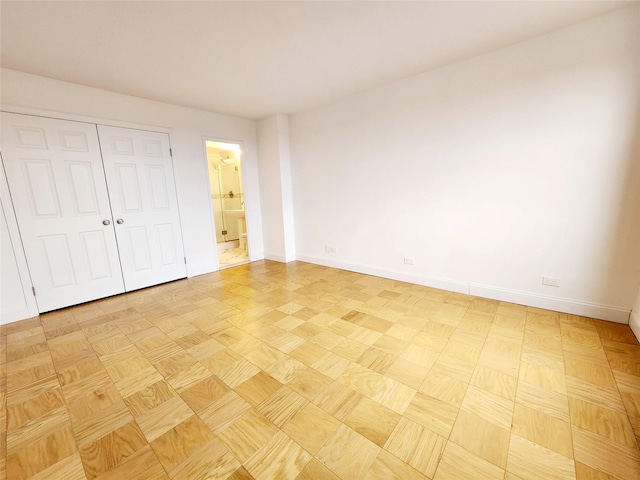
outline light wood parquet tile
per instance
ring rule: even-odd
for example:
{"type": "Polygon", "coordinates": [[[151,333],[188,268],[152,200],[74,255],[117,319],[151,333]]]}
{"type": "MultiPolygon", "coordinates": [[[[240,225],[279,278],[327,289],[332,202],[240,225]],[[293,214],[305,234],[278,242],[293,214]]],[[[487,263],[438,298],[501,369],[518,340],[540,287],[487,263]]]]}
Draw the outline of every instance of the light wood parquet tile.
{"type": "Polygon", "coordinates": [[[296,478],[295,480],[315,480],[319,479],[328,480],[341,480],[335,474],[328,469],[320,462],[317,459],[313,458],[304,468],[296,478]]]}
{"type": "Polygon", "coordinates": [[[509,449],[509,457],[507,466],[507,470],[524,480],[532,480],[541,478],[557,480],[576,479],[575,464],[573,460],[535,443],[514,434],[512,434],[509,449]]]}
{"type": "Polygon", "coordinates": [[[406,360],[399,358],[386,370],[384,375],[389,378],[396,380],[414,389],[419,389],[423,382],[428,372],[428,371],[406,360]]]}
{"type": "Polygon", "coordinates": [[[280,430],[264,416],[257,411],[253,409],[244,414],[223,431],[217,435],[227,447],[241,463],[244,463],[280,430]]]}
{"type": "Polygon", "coordinates": [[[449,439],[469,451],[501,468],[505,468],[508,454],[510,431],[491,422],[473,413],[461,410],[457,418],[449,439]]]}
{"type": "Polygon", "coordinates": [[[516,403],[514,411],[512,432],[517,435],[556,452],[568,458],[573,458],[573,450],[571,428],[570,424],[537,410],[529,408],[516,403]]]}
{"type": "Polygon", "coordinates": [[[445,438],[424,427],[405,418],[402,418],[385,445],[385,449],[409,465],[428,477],[433,478],[443,452],[446,442],[445,438]]]}
{"type": "Polygon", "coordinates": [[[169,478],[176,480],[189,480],[201,478],[205,479],[210,478],[227,478],[235,472],[241,465],[238,461],[218,438],[214,438],[193,454],[187,458],[168,473],[169,478]]]}
{"type": "Polygon", "coordinates": [[[299,444],[306,450],[315,455],[318,451],[335,432],[342,423],[334,417],[310,402],[301,409],[284,425],[283,430],[287,435],[299,444]]]}
{"type": "Polygon", "coordinates": [[[297,373],[287,384],[288,387],[309,400],[314,400],[331,382],[330,378],[307,366],[306,368],[297,373]]]}
{"type": "Polygon", "coordinates": [[[14,448],[8,449],[6,460],[6,473],[8,479],[20,479],[29,478],[58,463],[76,452],[77,448],[70,425],[68,424],[51,432],[36,436],[32,440],[14,448]],[[54,449],[50,448],[53,444],[57,447],[54,449]]]}
{"type": "Polygon", "coordinates": [[[135,419],[143,432],[148,442],[152,441],[191,416],[193,412],[183,400],[179,397],[173,397],[139,416],[135,419]]]}
{"type": "Polygon", "coordinates": [[[429,477],[427,477],[409,465],[396,457],[385,450],[381,450],[363,480],[403,480],[407,479],[420,480],[425,480],[429,477]]]}
{"type": "Polygon", "coordinates": [[[372,347],[370,347],[357,359],[356,363],[379,373],[384,374],[389,367],[394,363],[397,358],[396,356],[382,351],[372,347]]]}
{"type": "Polygon", "coordinates": [[[6,430],[6,451],[8,455],[21,449],[28,447],[30,443],[37,439],[52,435],[57,431],[70,425],[68,414],[65,407],[59,407],[17,428],[6,430]]]}
{"type": "Polygon", "coordinates": [[[571,424],[591,432],[605,437],[621,445],[633,448],[637,448],[635,436],[628,418],[625,414],[587,402],[569,397],[569,403],[571,420],[571,424]]]}
{"type": "Polygon", "coordinates": [[[473,478],[479,478],[489,480],[500,480],[504,478],[505,472],[504,470],[463,448],[458,445],[453,441],[449,441],[446,446],[434,478],[434,480],[465,480],[473,478]]]}
{"type": "Polygon", "coordinates": [[[448,438],[459,411],[457,407],[437,399],[417,392],[404,414],[406,418],[423,426],[443,437],[448,438]]]}
{"type": "Polygon", "coordinates": [[[158,459],[166,471],[170,470],[194,453],[204,444],[215,438],[213,432],[204,424],[200,418],[194,415],[157,438],[149,444],[158,459]]]}
{"type": "Polygon", "coordinates": [[[283,432],[279,431],[251,457],[245,466],[249,473],[257,480],[264,480],[276,478],[285,480],[290,479],[295,479],[305,466],[312,459],[311,455],[294,442],[283,432]]]}
{"type": "MultiPolygon", "coordinates": [[[[571,376],[566,376],[567,386],[567,390],[569,397],[580,400],[592,403],[604,408],[616,410],[624,414],[626,413],[625,406],[623,399],[624,392],[622,387],[619,389],[615,387],[613,388],[594,384],[571,376]]],[[[629,416],[633,417],[630,411],[629,416]]]]}
{"type": "Polygon", "coordinates": [[[128,480],[166,480],[169,478],[149,445],[141,448],[125,459],[117,466],[96,477],[96,480],[119,480],[125,478],[128,480]]]}
{"type": "Polygon", "coordinates": [[[309,402],[306,399],[286,386],[283,386],[271,396],[257,406],[257,410],[278,427],[281,428],[302,408],[309,402]]]}
{"type": "Polygon", "coordinates": [[[550,478],[640,480],[640,346],[628,326],[459,294],[298,262],[286,264],[264,261],[158,286],[42,315],[0,327],[0,479],[162,480],[212,478],[223,480],[290,479],[302,480],[503,478],[509,480],[550,478]]]}
{"type": "Polygon", "coordinates": [[[468,384],[448,376],[432,371],[427,375],[418,392],[437,399],[456,407],[460,407],[467,391],[468,384]]]}
{"type": "Polygon", "coordinates": [[[82,461],[78,453],[76,452],[33,476],[29,477],[32,480],[48,480],[52,479],[79,480],[86,480],[86,477],[82,461]]]}
{"type": "Polygon", "coordinates": [[[521,404],[568,422],[570,421],[568,399],[566,395],[541,388],[528,384],[524,382],[520,382],[517,388],[516,401],[521,404]]]}
{"type": "Polygon", "coordinates": [[[631,449],[608,441],[603,437],[581,429],[577,427],[573,427],[573,434],[575,450],[575,457],[576,461],[617,478],[635,480],[640,479],[640,454],[637,449],[631,449]]]}
{"type": "Polygon", "coordinates": [[[115,429],[96,440],[79,446],[80,455],[82,459],[86,474],[88,478],[94,478],[121,464],[127,458],[146,445],[147,443],[142,432],[135,422],[132,421],[120,427],[115,429]]]}
{"type": "Polygon", "coordinates": [[[210,375],[181,391],[180,395],[189,406],[197,413],[208,406],[231,390],[222,380],[213,375],[210,375]]]}
{"type": "Polygon", "coordinates": [[[364,477],[380,451],[380,447],[347,426],[343,425],[338,428],[334,434],[320,450],[317,454],[316,457],[340,478],[360,479],[364,477]]]}
{"type": "Polygon", "coordinates": [[[364,396],[343,422],[355,431],[365,437],[378,446],[383,447],[399,421],[401,416],[395,412],[364,396]]]}
{"type": "Polygon", "coordinates": [[[351,363],[349,359],[340,356],[331,352],[327,352],[326,354],[311,365],[313,369],[334,380],[341,376],[351,363]]]}
{"type": "Polygon", "coordinates": [[[234,391],[230,391],[215,401],[209,406],[202,410],[199,415],[208,426],[217,434],[222,431],[246,412],[251,409],[251,405],[236,393],[234,391]]]}

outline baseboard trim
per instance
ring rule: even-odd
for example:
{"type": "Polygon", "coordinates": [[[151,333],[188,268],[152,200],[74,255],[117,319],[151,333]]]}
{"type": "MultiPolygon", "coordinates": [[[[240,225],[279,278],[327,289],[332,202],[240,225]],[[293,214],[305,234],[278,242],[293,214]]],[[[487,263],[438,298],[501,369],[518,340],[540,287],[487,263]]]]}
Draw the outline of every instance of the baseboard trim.
{"type": "Polygon", "coordinates": [[[632,310],[630,315],[629,324],[631,328],[631,329],[638,340],[640,343],[640,312],[633,310],[632,310]]]}
{"type": "Polygon", "coordinates": [[[621,307],[597,304],[570,299],[550,296],[534,293],[511,290],[498,287],[476,284],[470,284],[470,294],[476,296],[551,310],[592,318],[610,321],[616,323],[629,324],[629,310],[621,307]]]}
{"type": "MultiPolygon", "coordinates": [[[[617,323],[628,324],[630,309],[626,308],[585,302],[576,300],[507,289],[486,285],[478,284],[407,272],[388,269],[357,263],[339,261],[321,257],[298,255],[298,260],[321,265],[420,285],[439,289],[539,308],[609,321],[617,323]]],[[[640,333],[640,318],[637,318],[638,322],[638,333],[640,333]]]]}
{"type": "Polygon", "coordinates": [[[347,262],[337,261],[320,257],[306,256],[297,255],[298,260],[330,267],[396,280],[458,293],[469,294],[469,283],[458,281],[400,271],[375,267],[369,265],[347,262]]]}
{"type": "Polygon", "coordinates": [[[27,308],[14,310],[2,312],[0,316],[0,325],[8,324],[22,320],[28,319],[39,315],[39,311],[31,311],[27,308]]]}
{"type": "Polygon", "coordinates": [[[264,259],[269,260],[270,260],[282,263],[287,263],[291,261],[293,260],[289,260],[284,256],[279,254],[275,254],[267,252],[264,252],[264,259]]]}
{"type": "Polygon", "coordinates": [[[217,270],[213,264],[203,264],[199,265],[192,265],[188,266],[187,271],[187,277],[192,277],[201,275],[213,272],[217,270]]]}

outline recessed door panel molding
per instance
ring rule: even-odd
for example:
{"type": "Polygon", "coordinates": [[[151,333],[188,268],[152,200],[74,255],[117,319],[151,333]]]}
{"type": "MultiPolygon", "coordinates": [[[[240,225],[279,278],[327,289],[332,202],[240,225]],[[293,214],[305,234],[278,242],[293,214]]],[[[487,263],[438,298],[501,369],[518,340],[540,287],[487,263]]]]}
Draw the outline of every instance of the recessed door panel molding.
{"type": "Polygon", "coordinates": [[[39,160],[33,159],[21,159],[32,207],[32,215],[34,218],[43,217],[59,217],[60,213],[59,198],[53,172],[52,160],[48,159],[39,160]]]}
{"type": "Polygon", "coordinates": [[[140,142],[143,150],[142,154],[148,157],[162,157],[162,143],[157,140],[144,139],[140,142]]]}
{"type": "Polygon", "coordinates": [[[76,285],[76,279],[68,238],[66,234],[58,234],[54,235],[47,235],[39,237],[42,247],[42,256],[45,258],[51,283],[54,288],[76,285]]]}
{"type": "Polygon", "coordinates": [[[133,263],[133,269],[138,272],[152,269],[149,240],[145,226],[136,226],[134,227],[128,227],[123,229],[128,238],[128,244],[131,255],[130,259],[133,263]]]}
{"type": "Polygon", "coordinates": [[[84,250],[84,254],[88,260],[89,273],[91,279],[96,280],[107,278],[112,275],[110,264],[105,260],[108,258],[107,243],[105,237],[105,232],[101,230],[99,230],[80,233],[83,240],[84,250]]]}
{"type": "Polygon", "coordinates": [[[87,139],[85,134],[81,132],[70,132],[60,131],[60,138],[61,150],[65,151],[82,152],[88,152],[88,144],[87,139]]]}
{"type": "Polygon", "coordinates": [[[156,233],[159,243],[162,264],[166,266],[176,264],[178,260],[173,232],[173,226],[170,224],[164,224],[162,225],[156,225],[156,233]]]}
{"type": "Polygon", "coordinates": [[[117,187],[119,191],[116,193],[112,187],[110,194],[112,198],[118,194],[121,201],[121,208],[128,213],[142,212],[142,196],[135,163],[115,163],[114,168],[117,175],[117,187]]]}
{"type": "MultiPolygon", "coordinates": [[[[14,125],[13,128],[15,136],[16,146],[22,149],[33,149],[48,150],[48,145],[47,143],[45,129],[38,127],[33,127],[14,125]]],[[[2,128],[7,128],[6,126],[2,128]]]]}
{"type": "Polygon", "coordinates": [[[167,183],[165,173],[165,169],[159,165],[147,165],[147,176],[149,180],[149,188],[150,186],[152,204],[151,205],[154,210],[164,210],[170,208],[169,195],[167,188],[167,183]]]}
{"type": "Polygon", "coordinates": [[[124,292],[124,286],[99,143],[95,124],[8,113],[2,113],[1,144],[8,185],[33,286],[35,289],[39,312],[44,312],[124,292]]]}
{"type": "Polygon", "coordinates": [[[127,155],[131,156],[135,154],[134,153],[133,139],[129,137],[124,137],[112,136],[110,144],[111,146],[111,154],[118,155],[127,155]]]}
{"type": "Polygon", "coordinates": [[[186,269],[174,177],[168,134],[99,125],[98,130],[102,151],[104,166],[120,253],[123,277],[127,291],[186,277],[186,269]]]}
{"type": "Polygon", "coordinates": [[[74,198],[76,211],[77,215],[96,215],[100,213],[97,197],[95,189],[96,184],[90,162],[66,162],[68,174],[70,178],[70,183],[73,187],[72,192],[74,198]]]}

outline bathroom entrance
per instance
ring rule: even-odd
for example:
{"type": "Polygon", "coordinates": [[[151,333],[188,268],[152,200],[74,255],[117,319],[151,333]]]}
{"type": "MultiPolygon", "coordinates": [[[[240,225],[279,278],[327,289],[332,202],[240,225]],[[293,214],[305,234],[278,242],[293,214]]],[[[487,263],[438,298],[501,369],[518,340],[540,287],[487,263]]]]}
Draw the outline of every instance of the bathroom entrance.
{"type": "Polygon", "coordinates": [[[249,262],[248,247],[245,212],[244,191],[242,183],[241,153],[239,144],[205,140],[209,177],[212,207],[216,232],[217,249],[220,269],[249,262]]]}

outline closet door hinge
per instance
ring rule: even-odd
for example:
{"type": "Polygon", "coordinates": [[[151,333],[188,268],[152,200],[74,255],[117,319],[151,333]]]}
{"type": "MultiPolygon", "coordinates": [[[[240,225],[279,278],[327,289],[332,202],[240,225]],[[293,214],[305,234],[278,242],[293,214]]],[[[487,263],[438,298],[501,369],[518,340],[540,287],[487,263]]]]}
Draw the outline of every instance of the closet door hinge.
{"type": "Polygon", "coordinates": [[[184,257],[184,263],[187,264],[186,257],[184,257]]]}
{"type": "Polygon", "coordinates": [[[32,290],[33,296],[36,296],[35,286],[34,288],[32,285],[32,290]]]}
{"type": "Polygon", "coordinates": [[[172,152],[172,148],[169,149],[170,154],[171,158],[173,156],[172,152]]]}

